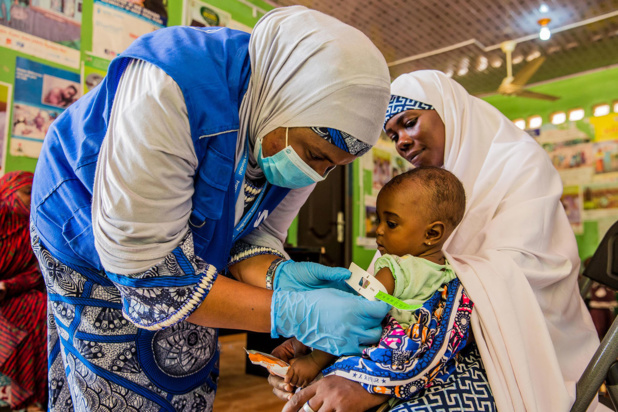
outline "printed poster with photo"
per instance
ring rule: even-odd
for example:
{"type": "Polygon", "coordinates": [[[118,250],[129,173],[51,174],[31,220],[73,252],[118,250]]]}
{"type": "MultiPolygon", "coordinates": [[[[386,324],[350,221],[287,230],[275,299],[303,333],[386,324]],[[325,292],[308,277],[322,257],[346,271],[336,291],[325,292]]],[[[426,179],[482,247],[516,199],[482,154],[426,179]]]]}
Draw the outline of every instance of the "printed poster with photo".
{"type": "Polygon", "coordinates": [[[5,168],[7,151],[8,137],[8,129],[9,120],[8,118],[11,99],[11,84],[0,82],[0,178],[5,172],[5,168]]]}
{"type": "Polygon", "coordinates": [[[604,140],[593,144],[594,149],[593,150],[595,158],[595,174],[618,172],[618,141],[612,140],[604,140]]]}
{"type": "Polygon", "coordinates": [[[392,171],[391,163],[392,155],[387,151],[374,148],[372,149],[373,167],[373,172],[372,185],[373,189],[376,193],[391,179],[392,175],[392,171]]]}
{"type": "Polygon", "coordinates": [[[185,0],[184,9],[184,24],[189,26],[200,27],[212,27],[216,26],[221,27],[227,27],[232,19],[231,14],[215,7],[201,0],[185,0]]]}
{"type": "Polygon", "coordinates": [[[11,155],[38,158],[45,135],[50,125],[62,112],[82,95],[79,74],[52,67],[23,58],[18,57],[16,61],[15,88],[13,106],[10,151],[11,155]]]}
{"type": "Polygon", "coordinates": [[[361,232],[357,238],[357,245],[370,249],[377,249],[376,240],[377,220],[376,201],[376,196],[364,196],[363,203],[364,208],[360,216],[365,218],[361,228],[361,232]]]}
{"type": "Polygon", "coordinates": [[[98,56],[87,55],[82,65],[81,77],[81,81],[84,93],[85,94],[95,87],[103,80],[107,73],[107,71],[110,61],[96,57],[98,56]]]}
{"type": "Polygon", "coordinates": [[[138,37],[167,26],[167,0],[95,0],[93,12],[93,35],[92,54],[105,59],[110,60],[123,51],[138,37]]]}
{"type": "Polygon", "coordinates": [[[355,224],[359,231],[356,241],[356,245],[369,249],[376,249],[375,232],[377,228],[376,197],[381,188],[392,178],[414,168],[409,162],[399,155],[393,142],[382,134],[377,143],[367,155],[361,157],[357,160],[361,177],[359,184],[359,192],[363,194],[358,203],[358,211],[355,215],[355,224]]]}
{"type": "Polygon", "coordinates": [[[251,33],[252,28],[233,20],[231,14],[212,5],[205,1],[199,0],[184,0],[184,11],[183,24],[185,25],[197,27],[226,27],[251,33]]]}
{"type": "Polygon", "coordinates": [[[564,208],[572,228],[575,234],[583,234],[583,217],[582,219],[583,211],[582,198],[579,186],[565,186],[563,192],[561,199],[561,202],[564,208]]]}
{"type": "Polygon", "coordinates": [[[553,165],[559,170],[568,169],[587,167],[592,167],[594,163],[593,146],[591,143],[579,143],[581,144],[567,145],[562,145],[554,147],[552,151],[548,153],[553,165]]]}
{"type": "Polygon", "coordinates": [[[391,179],[398,175],[404,173],[409,170],[410,170],[414,167],[403,158],[397,155],[392,157],[391,171],[392,169],[391,175],[391,179]]]}
{"type": "Polygon", "coordinates": [[[163,27],[167,26],[168,17],[167,10],[167,6],[168,0],[95,0],[95,3],[100,3],[105,4],[111,7],[124,12],[141,18],[163,27]]]}
{"type": "Polygon", "coordinates": [[[82,0],[2,0],[0,4],[0,44],[5,47],[71,67],[79,68],[79,54],[81,38],[82,0]]]}
{"type": "Polygon", "coordinates": [[[583,200],[583,208],[587,218],[593,219],[610,215],[618,215],[618,182],[596,182],[585,185],[582,188],[583,200]]]}

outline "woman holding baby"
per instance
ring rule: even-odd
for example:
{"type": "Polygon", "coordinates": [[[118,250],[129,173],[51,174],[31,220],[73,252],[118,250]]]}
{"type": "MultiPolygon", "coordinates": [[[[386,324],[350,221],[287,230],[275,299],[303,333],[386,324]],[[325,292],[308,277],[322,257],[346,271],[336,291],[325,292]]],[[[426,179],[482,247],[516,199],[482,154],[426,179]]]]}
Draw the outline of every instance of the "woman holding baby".
{"type": "MultiPolygon", "coordinates": [[[[545,411],[567,411],[574,400],[576,383],[598,345],[595,329],[578,291],[577,278],[580,263],[575,239],[560,201],[562,190],[561,180],[543,149],[529,136],[488,103],[470,95],[457,83],[438,71],[419,71],[400,76],[391,84],[391,98],[384,124],[384,132],[396,145],[399,154],[415,166],[436,166],[450,171],[462,182],[467,198],[465,215],[444,246],[444,253],[474,306],[469,320],[473,338],[456,359],[458,366],[443,383],[428,381],[414,393],[401,397],[393,390],[404,383],[395,380],[373,384],[357,380],[350,374],[343,378],[337,361],[324,378],[292,396],[285,411],[363,411],[382,403],[388,398],[400,398],[396,411],[427,411],[434,405],[455,405],[456,410],[545,411]],[[475,353],[481,355],[477,360],[469,355],[475,353]],[[478,389],[465,393],[466,387],[478,389]]],[[[275,393],[282,398],[290,398],[286,382],[270,377],[275,393]]],[[[360,359],[364,364],[375,359],[367,352],[360,359]]],[[[395,354],[382,362],[384,368],[395,354]]],[[[412,339],[408,329],[403,339],[412,339]]],[[[278,353],[285,355],[284,348],[277,348],[278,353]]]]}

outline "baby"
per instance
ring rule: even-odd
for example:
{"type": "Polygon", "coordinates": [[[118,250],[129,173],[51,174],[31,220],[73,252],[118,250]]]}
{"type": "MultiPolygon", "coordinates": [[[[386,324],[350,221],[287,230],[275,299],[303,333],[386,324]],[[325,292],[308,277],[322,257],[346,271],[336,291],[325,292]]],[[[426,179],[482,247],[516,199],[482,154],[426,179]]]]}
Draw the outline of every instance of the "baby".
{"type": "MultiPolygon", "coordinates": [[[[382,256],[375,263],[375,276],[385,287],[388,293],[409,304],[418,305],[422,304],[434,294],[439,287],[453,280],[456,276],[442,252],[443,245],[461,220],[465,211],[465,191],[460,181],[451,173],[443,169],[434,167],[419,167],[397,176],[391,180],[379,191],[377,203],[378,226],[376,232],[376,243],[382,256]]],[[[285,378],[286,382],[298,387],[305,387],[325,368],[337,358],[332,355],[318,350],[314,350],[307,355],[293,360],[285,378]]],[[[416,321],[413,311],[406,311],[392,308],[389,314],[395,318],[405,330],[416,321]]]]}

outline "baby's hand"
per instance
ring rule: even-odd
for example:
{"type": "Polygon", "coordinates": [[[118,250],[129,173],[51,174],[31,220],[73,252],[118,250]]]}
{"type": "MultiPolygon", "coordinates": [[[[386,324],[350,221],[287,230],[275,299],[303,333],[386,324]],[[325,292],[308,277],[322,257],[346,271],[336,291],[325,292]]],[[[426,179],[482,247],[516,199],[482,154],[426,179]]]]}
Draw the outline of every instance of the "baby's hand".
{"type": "Polygon", "coordinates": [[[315,361],[310,352],[310,354],[290,360],[290,366],[285,377],[285,382],[295,386],[303,388],[307,386],[318,376],[322,369],[315,361]]]}

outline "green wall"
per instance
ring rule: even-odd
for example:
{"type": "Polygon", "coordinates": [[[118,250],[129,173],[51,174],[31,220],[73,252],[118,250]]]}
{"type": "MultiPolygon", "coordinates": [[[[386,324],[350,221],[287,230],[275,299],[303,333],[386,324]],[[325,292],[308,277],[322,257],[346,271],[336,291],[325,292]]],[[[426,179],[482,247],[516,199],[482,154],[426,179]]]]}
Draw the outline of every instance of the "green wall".
{"type": "Polygon", "coordinates": [[[496,107],[510,119],[527,118],[532,115],[541,115],[544,123],[548,123],[550,114],[559,111],[567,111],[574,108],[584,108],[587,117],[592,117],[592,106],[601,103],[611,103],[618,100],[618,67],[615,67],[557,81],[529,88],[533,91],[559,96],[559,100],[553,102],[534,99],[497,95],[488,96],[483,99],[496,107]]]}
{"type": "MultiPolygon", "coordinates": [[[[557,111],[566,111],[576,108],[583,108],[585,112],[585,119],[593,116],[593,106],[603,103],[611,104],[618,100],[618,66],[561,80],[530,88],[530,90],[562,97],[558,100],[553,102],[531,99],[496,95],[488,96],[483,99],[496,107],[510,119],[527,118],[533,115],[538,115],[542,116],[544,124],[549,123],[551,114],[557,111]]],[[[599,233],[599,229],[596,221],[584,222],[584,230],[582,235],[576,235],[580,257],[584,259],[592,255],[596,249],[603,233],[599,233]]],[[[577,126],[584,130],[590,126],[584,122],[577,122],[577,126]]]]}
{"type": "MultiPolygon", "coordinates": [[[[356,239],[365,234],[364,219],[361,223],[357,215],[364,204],[364,196],[372,194],[372,172],[368,170],[363,170],[361,166],[360,160],[356,160],[352,165],[352,178],[353,198],[352,205],[353,236],[352,261],[364,269],[368,267],[377,249],[370,249],[357,245],[356,239]],[[363,179],[363,192],[359,191],[361,179],[363,179]]],[[[371,151],[364,156],[373,156],[371,151]]]]}
{"type": "MultiPolygon", "coordinates": [[[[61,65],[10,49],[0,47],[0,81],[14,85],[16,56],[22,57],[54,67],[58,67],[71,72],[79,73],[79,69],[70,68],[61,65]]],[[[259,12],[253,17],[253,8],[235,0],[207,0],[208,4],[230,13],[233,19],[252,28],[263,15],[259,12]]],[[[91,50],[92,42],[93,0],[83,0],[82,15],[80,54],[82,63],[87,57],[87,52],[91,50]]],[[[25,157],[16,157],[7,153],[5,172],[20,170],[34,171],[36,164],[36,159],[25,157]]],[[[168,26],[181,25],[183,16],[183,0],[167,0],[168,26]]],[[[247,0],[251,3],[264,10],[269,10],[273,7],[260,0],[247,0]]],[[[7,123],[11,128],[12,107],[8,107],[7,123]]],[[[9,137],[13,130],[9,129],[9,137]]],[[[9,145],[6,152],[10,150],[9,145]]]]}

